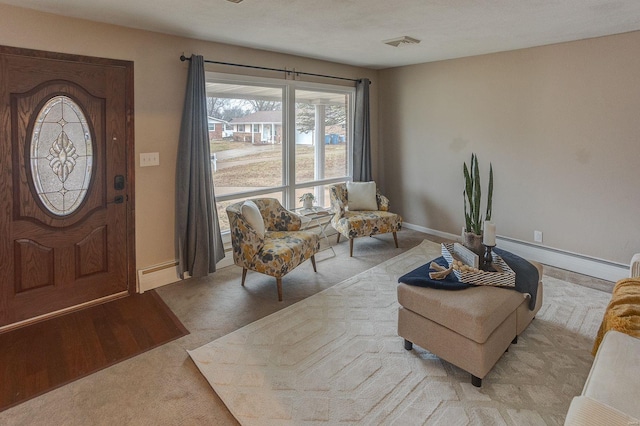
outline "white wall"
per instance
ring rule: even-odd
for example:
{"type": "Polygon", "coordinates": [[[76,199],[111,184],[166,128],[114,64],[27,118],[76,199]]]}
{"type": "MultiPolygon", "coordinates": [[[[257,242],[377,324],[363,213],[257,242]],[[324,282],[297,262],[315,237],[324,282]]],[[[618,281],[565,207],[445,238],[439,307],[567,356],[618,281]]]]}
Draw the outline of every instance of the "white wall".
{"type": "Polygon", "coordinates": [[[379,133],[383,160],[384,190],[391,199],[393,208],[403,215],[407,223],[458,235],[464,223],[462,165],[475,152],[479,157],[485,192],[490,161],[495,174],[494,214],[498,235],[532,242],[534,229],[543,231],[546,246],[607,260],[628,264],[633,253],[640,252],[640,67],[640,31],[626,34],[495,54],[389,69],[380,72],[380,98],[379,133]]]}

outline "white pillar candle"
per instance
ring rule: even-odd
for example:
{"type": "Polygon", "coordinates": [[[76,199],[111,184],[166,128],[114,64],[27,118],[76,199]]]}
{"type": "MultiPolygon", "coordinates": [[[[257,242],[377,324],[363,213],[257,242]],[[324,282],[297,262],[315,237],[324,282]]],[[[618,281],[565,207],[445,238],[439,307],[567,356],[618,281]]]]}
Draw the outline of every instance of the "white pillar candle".
{"type": "Polygon", "coordinates": [[[487,221],[484,222],[484,227],[483,244],[487,246],[496,246],[496,226],[494,223],[487,221]]]}

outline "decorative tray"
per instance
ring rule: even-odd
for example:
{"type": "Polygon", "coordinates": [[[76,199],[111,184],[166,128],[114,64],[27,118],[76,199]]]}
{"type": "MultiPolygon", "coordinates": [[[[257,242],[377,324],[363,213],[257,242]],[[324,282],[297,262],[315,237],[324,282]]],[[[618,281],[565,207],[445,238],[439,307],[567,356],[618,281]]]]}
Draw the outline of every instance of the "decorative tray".
{"type": "Polygon", "coordinates": [[[442,255],[448,263],[450,267],[453,265],[453,271],[459,281],[470,284],[479,285],[505,287],[515,287],[515,273],[500,256],[492,252],[493,261],[492,266],[495,270],[495,272],[484,271],[477,268],[462,260],[469,258],[467,253],[459,253],[463,250],[469,250],[458,244],[442,243],[441,248],[442,255]]]}

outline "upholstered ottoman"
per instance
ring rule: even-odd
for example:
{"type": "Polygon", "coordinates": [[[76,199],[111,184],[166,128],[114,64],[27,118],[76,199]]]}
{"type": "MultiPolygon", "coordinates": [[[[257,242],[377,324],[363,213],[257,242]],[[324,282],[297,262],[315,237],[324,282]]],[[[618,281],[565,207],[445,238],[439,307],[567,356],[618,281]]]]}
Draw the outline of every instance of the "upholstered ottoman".
{"type": "MultiPolygon", "coordinates": [[[[517,342],[517,337],[529,324],[542,304],[542,284],[540,280],[538,287],[535,309],[530,310],[528,296],[515,290],[486,286],[473,287],[454,291],[413,286],[400,283],[397,289],[400,306],[398,314],[398,334],[405,339],[405,349],[411,350],[414,343],[466,371],[472,374],[472,383],[476,386],[481,386],[482,380],[504,353],[512,342],[517,342]]],[[[537,268],[542,278],[542,265],[532,262],[537,268]]]]}

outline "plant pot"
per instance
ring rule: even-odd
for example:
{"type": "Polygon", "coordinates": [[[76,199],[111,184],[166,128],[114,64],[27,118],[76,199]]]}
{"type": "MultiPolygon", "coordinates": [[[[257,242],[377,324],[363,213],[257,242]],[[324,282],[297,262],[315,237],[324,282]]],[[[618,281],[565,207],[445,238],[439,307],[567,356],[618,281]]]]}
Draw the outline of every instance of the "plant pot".
{"type": "Polygon", "coordinates": [[[303,202],[303,208],[306,209],[312,209],[313,207],[313,200],[309,199],[305,199],[303,202]]]}
{"type": "Polygon", "coordinates": [[[462,242],[463,246],[474,252],[476,254],[482,259],[484,255],[485,249],[482,243],[483,239],[483,236],[470,232],[463,232],[462,237],[463,241],[462,242]]]}

